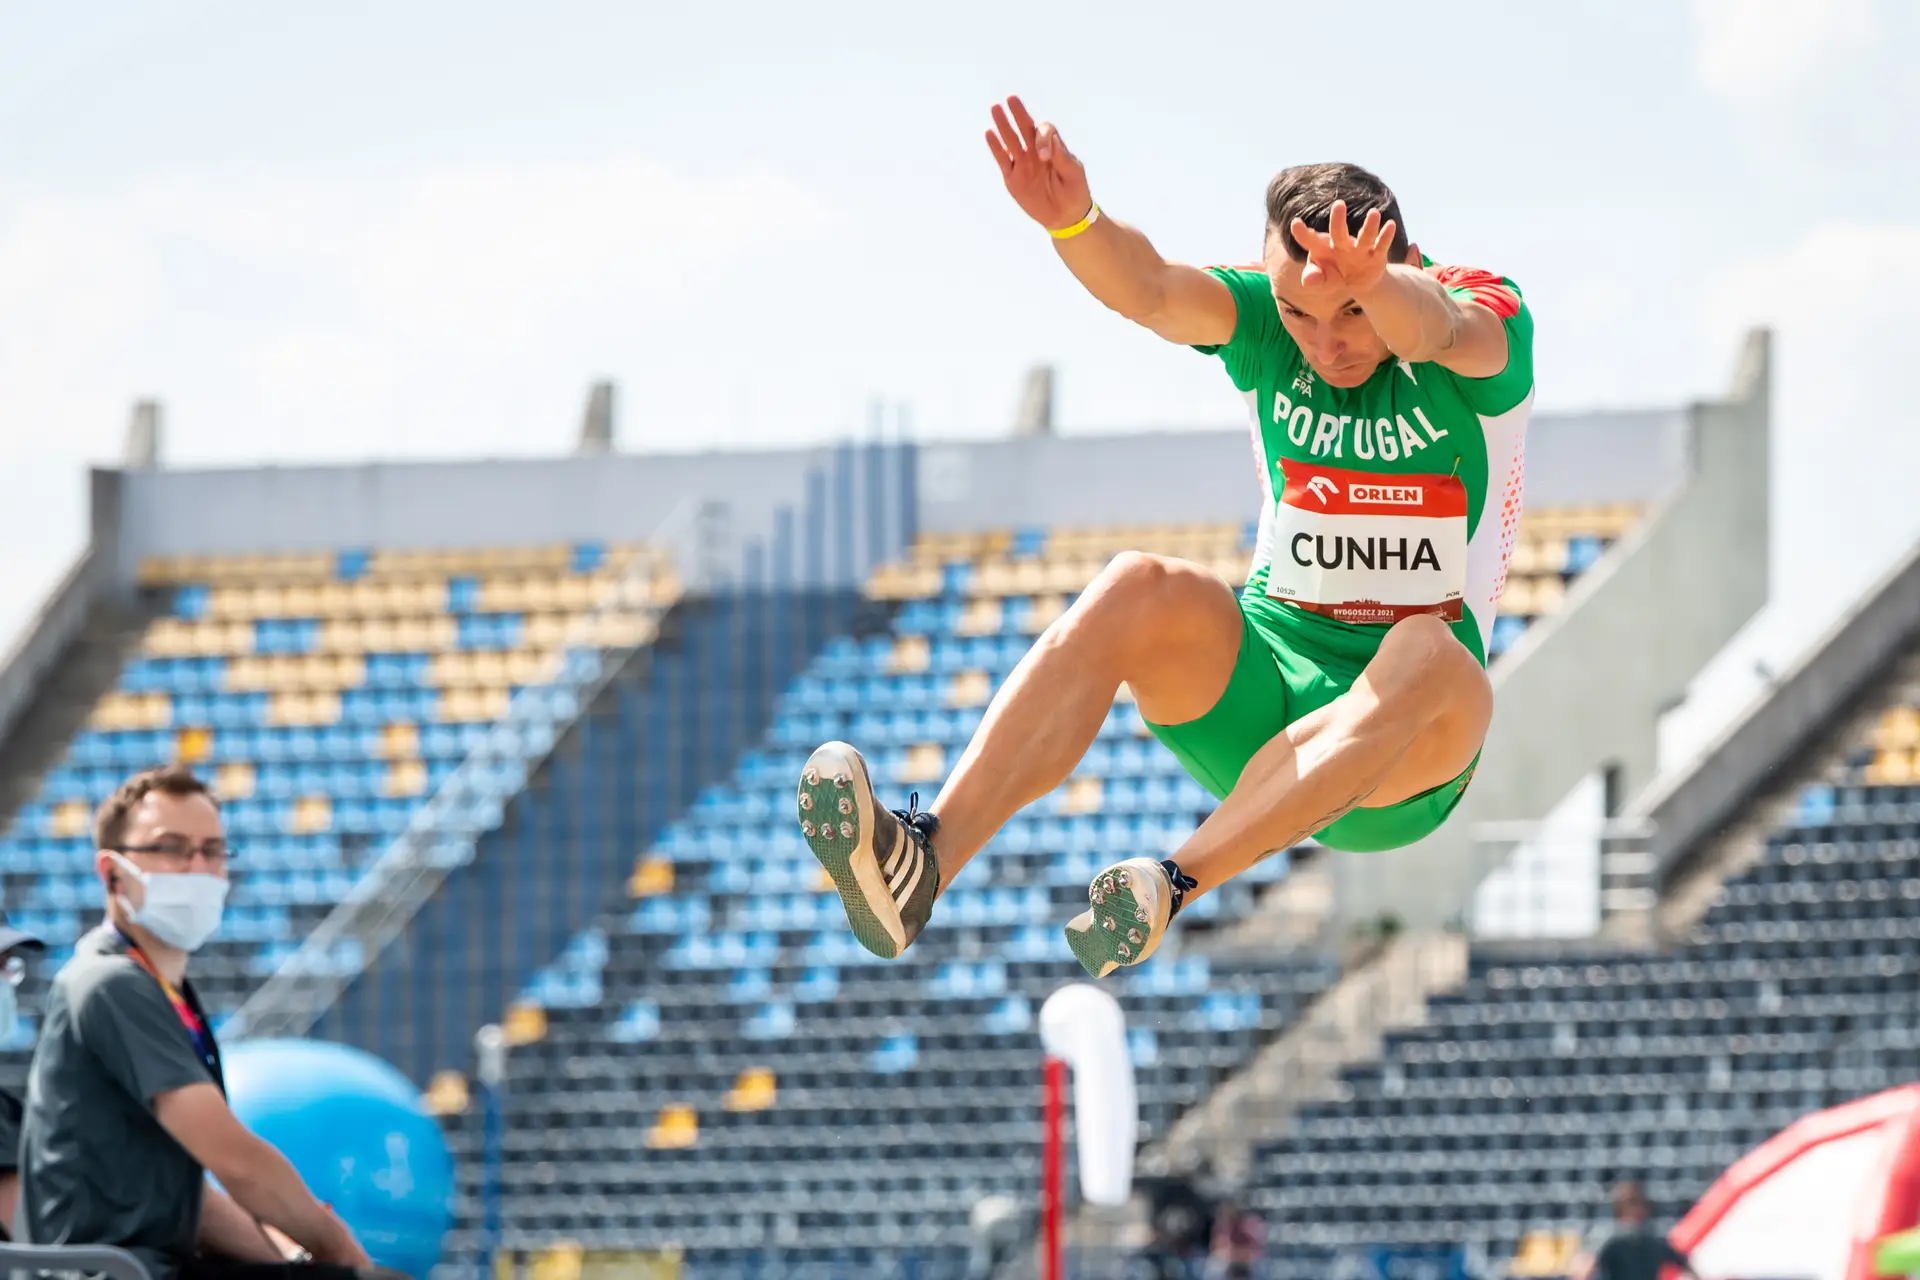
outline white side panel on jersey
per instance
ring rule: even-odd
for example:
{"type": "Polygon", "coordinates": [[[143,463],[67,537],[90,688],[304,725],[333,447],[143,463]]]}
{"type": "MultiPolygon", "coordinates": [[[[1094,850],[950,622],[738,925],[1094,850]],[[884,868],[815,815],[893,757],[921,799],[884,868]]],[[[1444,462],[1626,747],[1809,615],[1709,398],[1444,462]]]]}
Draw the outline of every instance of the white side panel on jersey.
{"type": "Polygon", "coordinates": [[[1253,560],[1248,573],[1249,579],[1262,568],[1271,563],[1276,511],[1276,497],[1273,486],[1273,478],[1265,453],[1262,427],[1256,391],[1242,393],[1249,407],[1251,426],[1251,439],[1262,496],[1253,560]]]}
{"type": "Polygon", "coordinates": [[[1525,435],[1535,394],[1530,390],[1526,399],[1512,410],[1497,416],[1480,416],[1487,452],[1487,493],[1481,519],[1468,544],[1465,601],[1478,621],[1484,647],[1490,647],[1494,619],[1520,524],[1524,485],[1525,435]]]}

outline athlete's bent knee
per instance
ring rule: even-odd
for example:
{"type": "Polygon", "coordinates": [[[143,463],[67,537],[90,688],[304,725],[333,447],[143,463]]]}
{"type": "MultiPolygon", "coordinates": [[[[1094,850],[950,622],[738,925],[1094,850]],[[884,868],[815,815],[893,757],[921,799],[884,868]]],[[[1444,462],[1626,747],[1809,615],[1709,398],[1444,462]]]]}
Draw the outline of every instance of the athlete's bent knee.
{"type": "Polygon", "coordinates": [[[1457,703],[1471,710],[1491,703],[1491,687],[1483,667],[1443,620],[1431,615],[1419,615],[1401,620],[1389,629],[1375,658],[1385,685],[1429,705],[1440,704],[1439,711],[1457,703]]]}

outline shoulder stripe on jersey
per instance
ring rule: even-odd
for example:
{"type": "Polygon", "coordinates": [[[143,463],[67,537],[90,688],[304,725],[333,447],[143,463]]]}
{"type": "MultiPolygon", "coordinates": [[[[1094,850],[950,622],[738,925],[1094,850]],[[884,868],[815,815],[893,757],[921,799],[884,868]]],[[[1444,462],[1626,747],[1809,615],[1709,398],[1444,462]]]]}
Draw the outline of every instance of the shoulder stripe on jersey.
{"type": "Polygon", "coordinates": [[[1486,307],[1502,319],[1514,318],[1520,311],[1520,300],[1518,295],[1499,275],[1477,268],[1449,265],[1426,267],[1427,272],[1451,291],[1464,293],[1472,300],[1486,307]]]}

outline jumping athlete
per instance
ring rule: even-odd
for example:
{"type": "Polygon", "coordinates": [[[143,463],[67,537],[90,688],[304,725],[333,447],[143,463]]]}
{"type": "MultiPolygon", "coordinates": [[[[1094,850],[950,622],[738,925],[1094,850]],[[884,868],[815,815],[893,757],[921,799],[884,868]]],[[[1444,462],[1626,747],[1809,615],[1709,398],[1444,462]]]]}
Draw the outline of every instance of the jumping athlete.
{"type": "Polygon", "coordinates": [[[1520,512],[1524,432],[1532,402],[1531,318],[1513,282],[1480,270],[1434,266],[1408,241],[1392,191],[1355,164],[1311,164],[1281,171],[1267,187],[1262,269],[1199,268],[1166,262],[1145,237],[1094,204],[1084,169],[1051,124],[1036,124],[1017,97],[995,108],[987,142],[1014,202],[1047,231],[1066,266],[1098,301],[1166,339],[1218,357],[1249,405],[1262,499],[1252,575],[1240,594],[1200,564],[1132,552],[1119,554],[1032,647],[995,696],[964,755],[929,810],[887,811],[875,798],[866,764],[851,745],[828,742],[809,757],[797,796],[802,833],[839,890],[855,935],[875,955],[897,958],[925,926],[938,894],[1016,811],[1064,783],[1095,739],[1123,682],[1151,731],[1221,803],[1170,858],[1132,857],[1100,871],[1089,888],[1090,908],[1065,926],[1070,949],[1095,978],[1151,956],[1182,904],[1311,835],[1328,848],[1369,852],[1412,844],[1441,826],[1468,786],[1493,711],[1486,650],[1520,512]]]}

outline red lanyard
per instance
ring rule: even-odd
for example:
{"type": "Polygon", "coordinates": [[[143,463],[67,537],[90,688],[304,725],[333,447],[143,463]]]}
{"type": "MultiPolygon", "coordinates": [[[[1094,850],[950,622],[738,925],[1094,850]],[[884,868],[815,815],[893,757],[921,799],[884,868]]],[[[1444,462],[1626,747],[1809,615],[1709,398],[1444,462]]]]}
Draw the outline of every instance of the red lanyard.
{"type": "Polygon", "coordinates": [[[163,976],[134,940],[122,932],[120,936],[126,945],[128,955],[154,978],[168,998],[176,1014],[202,1061],[216,1082],[224,1088],[217,1046],[195,1002],[163,976]]]}

